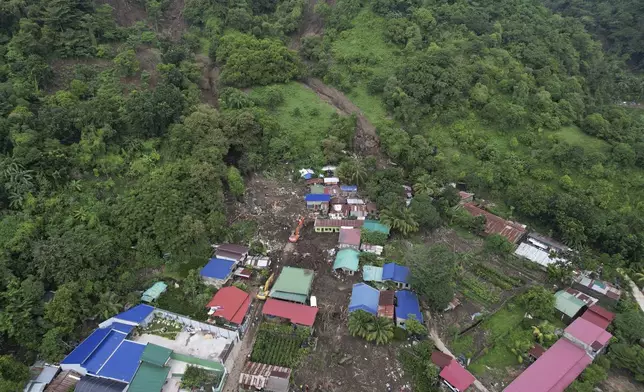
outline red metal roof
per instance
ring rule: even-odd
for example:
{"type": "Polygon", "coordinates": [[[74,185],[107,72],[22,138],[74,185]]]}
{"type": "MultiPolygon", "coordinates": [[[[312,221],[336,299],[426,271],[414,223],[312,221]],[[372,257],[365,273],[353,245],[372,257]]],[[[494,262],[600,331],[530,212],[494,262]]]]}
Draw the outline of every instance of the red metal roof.
{"type": "Polygon", "coordinates": [[[314,323],[319,308],[270,298],[264,303],[262,314],[269,316],[284,318],[290,320],[292,323],[311,327],[314,323]]]}
{"type": "Polygon", "coordinates": [[[233,323],[241,324],[250,306],[250,295],[237,287],[231,286],[220,288],[217,292],[206,306],[207,308],[220,307],[212,316],[220,317],[233,323]]]}
{"type": "Polygon", "coordinates": [[[581,317],[587,320],[601,328],[606,329],[610,323],[611,323],[615,316],[613,313],[608,311],[602,307],[598,305],[594,305],[589,308],[581,317]]]}
{"type": "Polygon", "coordinates": [[[541,346],[542,345],[536,344],[535,346],[531,348],[528,352],[531,356],[537,359],[541,357],[546,351],[546,349],[541,346]]]}
{"type": "Polygon", "coordinates": [[[592,361],[592,358],[586,354],[585,350],[562,337],[536,361],[523,372],[509,385],[504,390],[504,392],[525,392],[529,391],[548,392],[563,392],[582,372],[592,361]]]}
{"type": "Polygon", "coordinates": [[[378,306],[377,315],[381,317],[386,317],[391,319],[394,317],[395,303],[394,304],[395,296],[395,290],[386,290],[380,292],[379,297],[379,301],[378,306]]]}
{"type": "Polygon", "coordinates": [[[447,366],[452,362],[453,358],[449,355],[443,353],[439,351],[433,351],[431,355],[431,361],[441,369],[447,366]]]}
{"type": "Polygon", "coordinates": [[[361,233],[360,229],[356,228],[341,228],[339,232],[339,236],[338,243],[342,244],[359,246],[360,244],[361,233]]]}
{"type": "Polygon", "coordinates": [[[471,215],[476,216],[484,215],[486,217],[485,234],[498,234],[506,238],[513,243],[517,243],[526,232],[526,227],[516,222],[506,220],[488,212],[471,203],[466,203],[462,205],[471,215]]]}
{"type": "Polygon", "coordinates": [[[564,331],[577,339],[590,346],[595,342],[599,342],[602,346],[606,345],[612,336],[611,334],[601,327],[584,318],[577,318],[574,322],[567,327],[564,331]]]}
{"type": "Polygon", "coordinates": [[[362,227],[364,220],[343,220],[321,219],[316,219],[314,225],[316,227],[351,227],[355,228],[362,227]]]}
{"type": "Polygon", "coordinates": [[[451,385],[460,391],[465,391],[475,380],[474,376],[465,369],[453,358],[450,363],[440,372],[440,377],[447,381],[451,385]]]}

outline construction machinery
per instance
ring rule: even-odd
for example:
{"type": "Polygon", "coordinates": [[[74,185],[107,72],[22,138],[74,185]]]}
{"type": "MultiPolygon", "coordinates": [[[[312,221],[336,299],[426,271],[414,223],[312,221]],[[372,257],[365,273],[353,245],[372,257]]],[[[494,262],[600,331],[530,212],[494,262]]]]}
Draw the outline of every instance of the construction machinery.
{"type": "Polygon", "coordinates": [[[300,236],[300,232],[304,225],[305,219],[304,217],[300,217],[298,221],[298,224],[295,229],[293,233],[289,238],[289,242],[294,243],[298,241],[300,236]]]}
{"type": "Polygon", "coordinates": [[[262,289],[260,289],[260,290],[256,296],[256,298],[260,300],[264,300],[268,297],[269,291],[272,285],[273,281],[275,277],[275,273],[274,273],[270,275],[262,289]]]}

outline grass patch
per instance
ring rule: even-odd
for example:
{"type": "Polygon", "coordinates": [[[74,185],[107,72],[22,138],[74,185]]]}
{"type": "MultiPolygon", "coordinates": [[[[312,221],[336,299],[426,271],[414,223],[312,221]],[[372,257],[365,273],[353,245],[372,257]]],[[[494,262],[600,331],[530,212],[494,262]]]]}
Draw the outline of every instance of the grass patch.
{"type": "Polygon", "coordinates": [[[567,126],[569,127],[564,127],[560,130],[551,134],[557,135],[560,139],[572,145],[583,147],[584,149],[597,150],[609,149],[609,144],[603,140],[586,134],[577,127],[575,126],[567,126]]]}
{"type": "Polygon", "coordinates": [[[468,335],[462,336],[456,339],[450,344],[450,348],[452,352],[456,355],[464,354],[467,357],[471,357],[474,346],[474,339],[472,335],[468,335]]]}
{"type": "Polygon", "coordinates": [[[492,340],[495,340],[507,334],[520,324],[524,317],[524,313],[518,306],[511,310],[508,306],[506,306],[491,317],[482,323],[482,327],[490,331],[491,333],[492,340]]]}
{"type": "Polygon", "coordinates": [[[172,320],[156,317],[140,331],[142,333],[151,334],[163,337],[169,339],[174,340],[179,332],[181,332],[183,328],[182,324],[172,320]]]}
{"type": "Polygon", "coordinates": [[[358,85],[356,88],[352,89],[348,96],[355,105],[358,106],[370,122],[377,126],[387,119],[388,115],[385,107],[382,101],[382,97],[379,95],[372,95],[368,94],[366,88],[362,85],[358,85]]]}
{"type": "Polygon", "coordinates": [[[510,366],[517,365],[517,358],[504,344],[498,344],[487,353],[476,361],[470,364],[468,370],[477,375],[483,374],[487,371],[487,367],[498,369],[502,369],[510,366]]]}
{"type": "MultiPolygon", "coordinates": [[[[271,143],[274,147],[269,150],[284,152],[277,160],[321,165],[325,163],[320,145],[322,140],[327,136],[331,121],[331,116],[336,113],[335,108],[323,101],[311,90],[299,83],[293,82],[288,84],[274,85],[269,87],[279,90],[284,98],[284,102],[273,111],[277,121],[280,125],[279,134],[272,138],[271,143]]],[[[251,98],[259,98],[268,87],[259,87],[253,89],[250,93],[251,98]]]]}

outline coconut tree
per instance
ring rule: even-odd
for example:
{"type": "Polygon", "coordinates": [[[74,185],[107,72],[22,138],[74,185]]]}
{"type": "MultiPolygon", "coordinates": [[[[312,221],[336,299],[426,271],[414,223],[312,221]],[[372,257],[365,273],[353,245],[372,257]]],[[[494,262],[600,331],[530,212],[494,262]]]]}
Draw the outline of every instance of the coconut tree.
{"type": "Polygon", "coordinates": [[[428,174],[424,174],[419,176],[413,186],[413,188],[416,194],[424,194],[430,196],[436,195],[438,187],[436,181],[428,174]]]}
{"type": "Polygon", "coordinates": [[[352,159],[341,163],[337,170],[338,177],[344,181],[344,182],[351,183],[358,185],[361,185],[365,183],[367,176],[367,171],[362,161],[357,158],[352,159]]]}
{"type": "Polygon", "coordinates": [[[353,312],[349,315],[349,322],[348,326],[350,334],[354,336],[365,338],[368,332],[368,327],[373,319],[372,315],[362,310],[358,310],[353,312]]]}
{"type": "Polygon", "coordinates": [[[371,319],[373,320],[367,325],[367,333],[365,337],[366,341],[374,341],[378,344],[383,344],[387,343],[393,339],[394,335],[394,326],[393,322],[389,319],[384,317],[376,317],[371,319]]]}
{"type": "Polygon", "coordinates": [[[116,293],[109,291],[100,294],[99,301],[96,306],[94,316],[103,319],[107,319],[118,313],[122,309],[123,305],[119,303],[120,299],[116,293]]]}
{"type": "Polygon", "coordinates": [[[410,209],[403,207],[395,207],[393,208],[385,208],[380,214],[380,221],[383,223],[400,232],[404,235],[418,231],[419,225],[416,220],[416,216],[410,209]]]}

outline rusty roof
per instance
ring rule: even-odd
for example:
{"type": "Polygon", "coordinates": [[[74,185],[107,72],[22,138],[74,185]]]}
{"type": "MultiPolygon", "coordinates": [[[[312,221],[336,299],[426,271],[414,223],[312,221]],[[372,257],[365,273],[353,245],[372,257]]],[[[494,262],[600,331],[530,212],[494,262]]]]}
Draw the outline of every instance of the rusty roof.
{"type": "Polygon", "coordinates": [[[258,389],[262,389],[265,387],[269,377],[283,378],[289,380],[292,370],[289,368],[247,361],[239,377],[239,384],[249,387],[254,387],[258,389]]]}
{"type": "Polygon", "coordinates": [[[393,290],[385,290],[380,292],[379,299],[379,305],[394,305],[395,295],[395,291],[393,290]]]}
{"type": "Polygon", "coordinates": [[[484,210],[472,203],[465,203],[463,206],[471,215],[476,216],[482,215],[486,217],[485,232],[487,234],[498,234],[506,238],[513,243],[517,243],[523,236],[526,232],[526,226],[512,221],[506,220],[489,212],[484,210]]]}
{"type": "Polygon", "coordinates": [[[66,392],[73,388],[77,384],[81,377],[81,375],[75,371],[67,370],[59,373],[57,377],[46,387],[45,392],[66,392]]]}
{"type": "Polygon", "coordinates": [[[322,219],[316,219],[313,227],[351,227],[358,228],[356,227],[362,227],[364,220],[344,220],[322,219]]]}
{"type": "Polygon", "coordinates": [[[230,252],[240,254],[244,254],[249,252],[249,247],[241,245],[235,244],[221,244],[216,248],[218,252],[219,251],[230,252]]]}
{"type": "Polygon", "coordinates": [[[439,351],[433,351],[431,355],[431,361],[437,366],[442,369],[450,364],[453,358],[449,355],[443,353],[439,351]]]}
{"type": "Polygon", "coordinates": [[[531,348],[527,353],[536,359],[537,359],[542,356],[544,352],[547,350],[540,345],[539,344],[535,344],[535,346],[531,348]]]}

